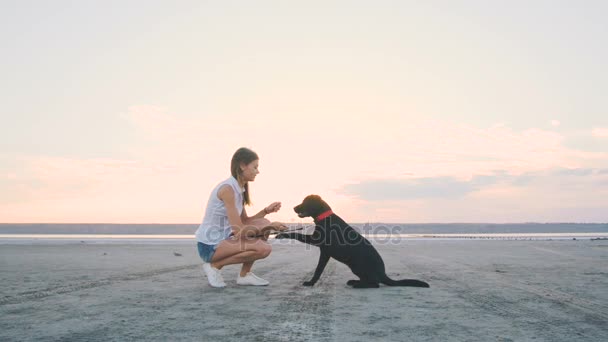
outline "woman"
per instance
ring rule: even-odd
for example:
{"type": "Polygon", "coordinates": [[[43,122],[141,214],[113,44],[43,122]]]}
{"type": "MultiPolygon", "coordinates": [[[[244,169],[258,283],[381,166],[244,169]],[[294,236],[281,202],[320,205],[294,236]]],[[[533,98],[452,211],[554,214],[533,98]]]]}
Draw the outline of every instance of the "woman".
{"type": "Polygon", "coordinates": [[[271,222],[263,217],[279,210],[281,206],[281,202],[274,202],[253,216],[248,216],[244,206],[250,204],[250,196],[248,182],[253,181],[259,172],[258,167],[259,159],[256,153],[246,148],[240,148],[234,154],[231,161],[231,177],[217,185],[211,193],[203,220],[196,233],[199,254],[203,261],[203,268],[211,287],[226,287],[220,271],[224,266],[234,264],[243,264],[236,284],[243,285],[265,286],[270,283],[250,272],[254,261],[265,258],[271,253],[271,245],[266,241],[269,227],[280,232],[288,228],[278,222],[271,222]]]}

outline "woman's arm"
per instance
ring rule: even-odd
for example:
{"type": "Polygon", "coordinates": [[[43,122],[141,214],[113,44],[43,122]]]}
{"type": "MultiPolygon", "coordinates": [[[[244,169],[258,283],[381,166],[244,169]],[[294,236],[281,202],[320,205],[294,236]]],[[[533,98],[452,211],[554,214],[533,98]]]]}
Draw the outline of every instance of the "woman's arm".
{"type": "Polygon", "coordinates": [[[279,211],[281,207],[281,202],[273,202],[262,210],[253,216],[249,217],[246,212],[245,208],[244,207],[241,216],[241,221],[247,224],[251,223],[253,221],[259,221],[260,219],[264,219],[265,216],[269,214],[274,213],[279,211]]]}
{"type": "Polygon", "coordinates": [[[242,219],[242,216],[239,216],[238,211],[235,204],[235,197],[234,192],[229,185],[225,185],[220,188],[218,192],[218,198],[223,201],[226,209],[227,216],[233,232],[235,236],[239,237],[245,225],[242,219]]]}
{"type": "MultiPolygon", "coordinates": [[[[246,236],[252,237],[261,235],[265,232],[262,230],[269,226],[272,226],[274,230],[284,230],[288,228],[278,222],[272,222],[262,219],[263,225],[259,223],[258,214],[252,217],[248,217],[244,207],[241,215],[239,216],[235,203],[235,193],[229,185],[225,185],[218,190],[218,197],[224,202],[229,223],[231,225],[233,234],[238,238],[246,236]],[[246,228],[246,233],[244,236],[243,234],[246,228]],[[257,218],[258,222],[254,222],[257,218]]],[[[259,213],[265,214],[266,212],[270,213],[267,208],[259,213]]],[[[274,206],[270,208],[274,211],[274,206]]]]}
{"type": "Polygon", "coordinates": [[[272,222],[265,218],[266,215],[276,212],[280,209],[282,203],[278,202],[274,202],[255,215],[250,217],[247,214],[244,207],[241,216],[241,221],[247,226],[254,226],[258,228],[259,232],[256,232],[256,235],[260,236],[259,231],[267,238],[269,233],[273,231],[281,231],[289,229],[283,223],[275,221],[276,222],[272,222]]]}
{"type": "Polygon", "coordinates": [[[257,219],[264,218],[268,213],[266,208],[265,208],[253,216],[249,217],[250,216],[247,216],[246,210],[244,207],[243,210],[241,214],[241,221],[246,224],[252,223],[250,222],[257,219]]]}

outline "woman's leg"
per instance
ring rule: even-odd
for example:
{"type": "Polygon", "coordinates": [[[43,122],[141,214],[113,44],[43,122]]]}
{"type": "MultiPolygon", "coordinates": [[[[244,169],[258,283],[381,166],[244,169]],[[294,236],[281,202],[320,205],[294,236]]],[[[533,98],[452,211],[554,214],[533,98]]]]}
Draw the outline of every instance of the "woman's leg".
{"type": "Polygon", "coordinates": [[[244,276],[251,268],[251,266],[255,260],[261,259],[267,257],[271,251],[271,245],[261,239],[236,239],[232,238],[223,241],[218,245],[211,261],[211,265],[218,270],[227,265],[236,264],[243,264],[243,268],[241,272],[241,276],[244,276]],[[248,264],[248,268],[244,267],[248,264]]]}
{"type": "MultiPolygon", "coordinates": [[[[251,221],[248,225],[250,226],[254,226],[259,229],[263,228],[267,226],[271,223],[270,221],[264,218],[259,218],[261,219],[256,219],[251,221]]],[[[240,272],[240,276],[244,276],[251,271],[252,265],[253,267],[254,260],[251,261],[243,262],[242,267],[240,272]]],[[[268,239],[266,238],[262,238],[262,240],[266,241],[268,239]]],[[[269,248],[271,246],[266,242],[269,248]]],[[[271,250],[271,248],[268,252],[269,255],[271,250]]]]}
{"type": "MultiPolygon", "coordinates": [[[[243,264],[240,275],[244,276],[250,271],[255,260],[262,259],[268,256],[272,250],[271,245],[261,238],[253,238],[235,239],[231,238],[223,241],[218,245],[211,261],[211,266],[220,270],[224,266],[234,264],[243,264]]],[[[261,228],[266,226],[271,222],[265,219],[258,219],[248,224],[261,228]]]]}

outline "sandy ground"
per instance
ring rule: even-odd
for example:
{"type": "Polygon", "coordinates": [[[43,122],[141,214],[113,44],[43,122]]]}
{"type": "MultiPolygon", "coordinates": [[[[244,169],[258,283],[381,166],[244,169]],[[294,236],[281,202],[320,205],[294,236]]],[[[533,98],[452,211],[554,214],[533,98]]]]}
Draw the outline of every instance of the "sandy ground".
{"type": "Polygon", "coordinates": [[[254,266],[254,272],[272,282],[270,286],[261,288],[236,286],[237,265],[226,267],[223,272],[228,285],[226,289],[213,289],[206,283],[194,244],[185,243],[128,245],[124,244],[56,243],[50,244],[0,245],[0,341],[128,341],[132,340],[163,341],[193,340],[272,341],[604,341],[608,333],[608,241],[434,241],[406,240],[398,244],[376,244],[392,278],[416,278],[430,282],[431,289],[385,287],[360,290],[348,288],[345,281],[353,278],[348,268],[334,260],[330,261],[319,283],[313,288],[302,287],[301,283],[310,278],[317,261],[318,251],[290,241],[276,241],[272,255],[254,266]]]}

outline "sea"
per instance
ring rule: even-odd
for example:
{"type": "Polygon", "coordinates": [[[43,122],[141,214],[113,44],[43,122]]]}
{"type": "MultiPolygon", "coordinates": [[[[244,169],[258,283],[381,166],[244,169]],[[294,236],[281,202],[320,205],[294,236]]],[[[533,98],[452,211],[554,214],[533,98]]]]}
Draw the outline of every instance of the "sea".
{"type": "MultiPolygon", "coordinates": [[[[369,239],[379,241],[426,240],[558,240],[562,239],[601,240],[608,240],[608,223],[415,223],[360,223],[351,225],[369,239]]],[[[64,242],[87,243],[177,243],[181,242],[190,243],[194,240],[194,234],[199,224],[116,224],[94,223],[40,223],[20,224],[0,223],[0,243],[64,242]]],[[[312,223],[299,223],[295,224],[286,224],[293,230],[301,230],[303,234],[310,233],[315,229],[312,223]]]]}

